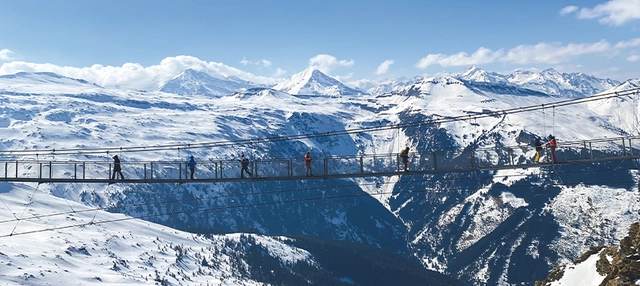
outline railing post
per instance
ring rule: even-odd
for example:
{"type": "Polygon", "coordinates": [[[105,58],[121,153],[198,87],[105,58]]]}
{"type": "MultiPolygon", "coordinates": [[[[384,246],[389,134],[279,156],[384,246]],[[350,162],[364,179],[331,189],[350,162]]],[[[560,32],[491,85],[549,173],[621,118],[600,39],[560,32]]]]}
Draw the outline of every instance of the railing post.
{"type": "MultiPolygon", "coordinates": [[[[39,166],[39,170],[38,179],[42,179],[42,164],[40,161],[39,166]]],[[[16,177],[17,179],[17,176],[16,177]]]]}
{"type": "Polygon", "coordinates": [[[436,153],[434,150],[432,153],[433,163],[434,172],[436,169],[437,171],[437,160],[436,153]]]}
{"type": "Polygon", "coordinates": [[[324,160],[324,176],[327,177],[328,175],[328,157],[325,157],[324,160]]]}
{"type": "Polygon", "coordinates": [[[74,163],[74,180],[77,180],[77,163],[74,163]]]}
{"type": "Polygon", "coordinates": [[[589,142],[589,146],[590,160],[593,160],[593,155],[592,142],[589,142]]]}
{"type": "Polygon", "coordinates": [[[5,179],[7,179],[8,173],[8,162],[5,162],[5,179]]]}
{"type": "Polygon", "coordinates": [[[360,158],[360,173],[363,174],[364,172],[363,159],[363,155],[361,155],[360,158]]]}
{"type": "Polygon", "coordinates": [[[150,162],[150,179],[153,180],[153,162],[150,162]]]}
{"type": "Polygon", "coordinates": [[[52,177],[52,163],[53,162],[49,161],[49,179],[53,178],[52,177]]]}
{"type": "Polygon", "coordinates": [[[86,169],[85,162],[82,163],[82,167],[83,171],[82,170],[83,177],[82,175],[83,179],[85,179],[86,169]]]}
{"type": "Polygon", "coordinates": [[[15,174],[16,180],[18,177],[18,162],[16,159],[16,163],[15,174]]]}
{"type": "Polygon", "coordinates": [[[626,156],[626,147],[624,137],[622,140],[623,156],[626,156]]]}
{"type": "Polygon", "coordinates": [[[515,165],[513,163],[514,158],[513,160],[513,149],[509,148],[508,147],[509,163],[510,167],[511,165],[515,165]]]}
{"type": "Polygon", "coordinates": [[[145,163],[144,162],[143,167],[144,174],[143,176],[144,180],[147,180],[147,164],[145,163]]]}
{"type": "Polygon", "coordinates": [[[587,142],[585,141],[583,141],[583,146],[584,146],[583,150],[584,154],[584,159],[589,159],[587,155],[588,150],[587,147],[587,142]]]}
{"type": "Polygon", "coordinates": [[[220,173],[220,178],[223,178],[223,165],[222,161],[219,161],[220,167],[219,169],[220,173]]]}
{"type": "Polygon", "coordinates": [[[258,177],[258,164],[259,166],[258,162],[260,161],[259,157],[258,159],[253,162],[255,162],[254,166],[254,170],[252,171],[254,171],[253,175],[254,177],[258,177]]]}
{"type": "Polygon", "coordinates": [[[111,166],[112,166],[110,162],[109,164],[108,171],[108,175],[107,179],[111,179],[112,175],[112,173],[111,166]]]}

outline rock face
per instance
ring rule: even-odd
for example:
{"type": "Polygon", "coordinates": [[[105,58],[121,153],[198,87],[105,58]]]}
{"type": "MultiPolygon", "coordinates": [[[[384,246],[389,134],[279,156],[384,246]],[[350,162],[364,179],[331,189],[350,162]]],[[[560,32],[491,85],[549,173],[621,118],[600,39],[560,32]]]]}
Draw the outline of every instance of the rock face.
{"type": "MultiPolygon", "coordinates": [[[[607,286],[632,286],[637,285],[640,280],[640,222],[636,222],[630,226],[628,235],[621,240],[619,246],[603,247],[605,246],[593,247],[576,260],[573,264],[578,265],[594,255],[598,255],[598,259],[595,265],[595,269],[600,275],[605,277],[600,283],[594,285],[607,286]]],[[[548,278],[543,281],[536,281],[535,286],[558,285],[553,283],[562,279],[565,274],[566,265],[562,265],[555,268],[551,273],[548,278]]],[[[587,275],[587,273],[582,274],[587,275]]]]}

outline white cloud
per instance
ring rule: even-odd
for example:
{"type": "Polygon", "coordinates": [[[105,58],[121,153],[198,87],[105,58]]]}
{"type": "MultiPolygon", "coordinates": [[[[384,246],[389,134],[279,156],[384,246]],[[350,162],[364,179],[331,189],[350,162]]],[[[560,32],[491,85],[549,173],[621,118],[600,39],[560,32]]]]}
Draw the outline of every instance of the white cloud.
{"type": "Polygon", "coordinates": [[[258,76],[218,62],[207,62],[191,56],[178,56],[164,58],[160,64],[146,67],[136,63],[127,63],[119,67],[113,66],[94,65],[90,67],[84,67],[80,68],[47,64],[31,63],[19,61],[4,63],[0,66],[0,74],[11,74],[23,71],[28,72],[51,72],[69,77],[83,79],[105,87],[112,87],[119,86],[123,88],[140,89],[156,89],[163,83],[171,79],[182,72],[186,69],[192,69],[205,72],[215,77],[225,77],[234,76],[257,83],[264,84],[273,84],[277,83],[277,79],[266,77],[258,76]]]}
{"type": "Polygon", "coordinates": [[[279,77],[287,73],[286,72],[286,71],[280,68],[276,68],[276,71],[274,75],[272,76],[275,77],[279,77]]]}
{"type": "Polygon", "coordinates": [[[1,49],[0,52],[0,61],[9,61],[13,60],[14,55],[15,53],[8,49],[1,49]]]}
{"type": "Polygon", "coordinates": [[[568,6],[561,9],[560,14],[563,15],[569,14],[573,12],[574,12],[580,8],[576,6],[568,6]]]}
{"type": "Polygon", "coordinates": [[[381,75],[387,73],[391,65],[394,64],[394,60],[386,60],[378,66],[376,72],[377,75],[381,75]]]}
{"type": "Polygon", "coordinates": [[[355,61],[351,60],[347,61],[348,60],[337,60],[337,58],[333,56],[325,54],[319,54],[309,60],[309,66],[314,67],[326,74],[329,74],[331,70],[340,67],[348,67],[353,65],[355,61]]]}
{"type": "Polygon", "coordinates": [[[443,67],[456,66],[479,65],[493,62],[503,55],[503,50],[494,51],[481,47],[469,57],[465,52],[447,56],[443,54],[430,54],[420,60],[415,66],[423,70],[429,66],[438,64],[443,67]]]}
{"type": "Polygon", "coordinates": [[[620,49],[624,49],[629,48],[636,47],[640,46],[640,38],[636,38],[628,41],[621,41],[615,44],[615,47],[620,49]]]}
{"type": "Polygon", "coordinates": [[[262,65],[267,68],[271,66],[272,64],[271,62],[265,59],[263,59],[259,61],[255,64],[260,65],[262,65]]]}
{"type": "Polygon", "coordinates": [[[627,58],[627,61],[632,62],[636,62],[640,61],[640,55],[632,55],[627,58]]]}
{"type": "Polygon", "coordinates": [[[539,43],[535,45],[520,45],[510,50],[505,56],[500,59],[501,62],[520,64],[539,63],[552,64],[556,64],[570,60],[570,58],[582,55],[596,53],[601,53],[611,50],[611,45],[607,42],[603,40],[599,42],[583,44],[577,44],[571,43],[564,46],[557,44],[543,43],[539,43]]]}
{"type": "Polygon", "coordinates": [[[242,57],[244,58],[239,62],[243,65],[246,66],[250,64],[256,65],[260,65],[268,68],[269,67],[273,64],[268,60],[264,59],[253,62],[246,59],[246,57],[242,57]]]}
{"type": "Polygon", "coordinates": [[[605,3],[596,5],[594,8],[581,8],[577,15],[579,19],[598,19],[599,23],[611,25],[619,26],[631,21],[640,19],[640,0],[611,0],[605,3]]]}
{"type": "Polygon", "coordinates": [[[463,52],[449,55],[439,54],[430,54],[422,58],[416,63],[416,67],[423,69],[433,65],[439,65],[443,67],[478,65],[498,62],[514,64],[531,64],[535,63],[550,64],[558,64],[563,62],[567,62],[572,58],[583,55],[590,54],[605,54],[609,56],[616,53],[618,49],[633,47],[640,45],[640,39],[635,39],[625,42],[620,42],[613,46],[605,40],[593,43],[572,43],[564,45],[556,43],[547,43],[543,42],[535,45],[521,45],[513,48],[505,53],[502,49],[495,51],[481,47],[470,56],[463,52]]]}

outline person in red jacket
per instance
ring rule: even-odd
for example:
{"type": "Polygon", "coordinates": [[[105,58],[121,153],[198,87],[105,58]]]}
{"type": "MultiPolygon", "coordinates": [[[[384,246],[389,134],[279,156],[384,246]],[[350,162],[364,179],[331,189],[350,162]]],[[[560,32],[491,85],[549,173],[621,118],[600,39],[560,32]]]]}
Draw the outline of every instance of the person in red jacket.
{"type": "Polygon", "coordinates": [[[305,163],[305,175],[308,176],[313,176],[312,171],[311,165],[312,159],[310,155],[310,152],[307,152],[304,157],[305,163]]]}
{"type": "Polygon", "coordinates": [[[553,162],[553,163],[557,163],[557,159],[555,154],[555,150],[557,146],[557,142],[555,137],[553,135],[549,135],[548,140],[549,138],[547,145],[550,149],[553,162]]]}

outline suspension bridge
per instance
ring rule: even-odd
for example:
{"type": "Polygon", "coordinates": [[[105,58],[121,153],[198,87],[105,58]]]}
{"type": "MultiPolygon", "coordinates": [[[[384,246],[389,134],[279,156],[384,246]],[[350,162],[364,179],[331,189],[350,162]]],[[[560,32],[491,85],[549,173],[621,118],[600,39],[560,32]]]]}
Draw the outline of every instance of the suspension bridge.
{"type": "Polygon", "coordinates": [[[406,171],[401,157],[398,153],[384,154],[364,154],[345,156],[330,156],[313,159],[311,165],[312,176],[307,176],[303,154],[298,158],[261,158],[250,161],[249,166],[252,176],[241,177],[241,163],[237,160],[207,160],[197,162],[194,180],[190,178],[190,172],[186,161],[125,161],[121,162],[124,179],[112,179],[114,162],[96,161],[58,161],[30,160],[0,161],[0,181],[10,182],[63,183],[101,183],[105,184],[120,183],[143,184],[166,183],[180,183],[253,182],[287,180],[309,180],[393,176],[409,174],[418,175],[443,173],[472,172],[491,170],[536,168],[565,164],[588,164],[602,162],[640,159],[640,136],[574,141],[559,141],[555,152],[560,161],[556,163],[549,161],[550,149],[543,151],[543,156],[539,163],[532,162],[536,152],[534,145],[523,144],[515,146],[497,146],[457,151],[413,152],[409,154],[406,171]]]}

